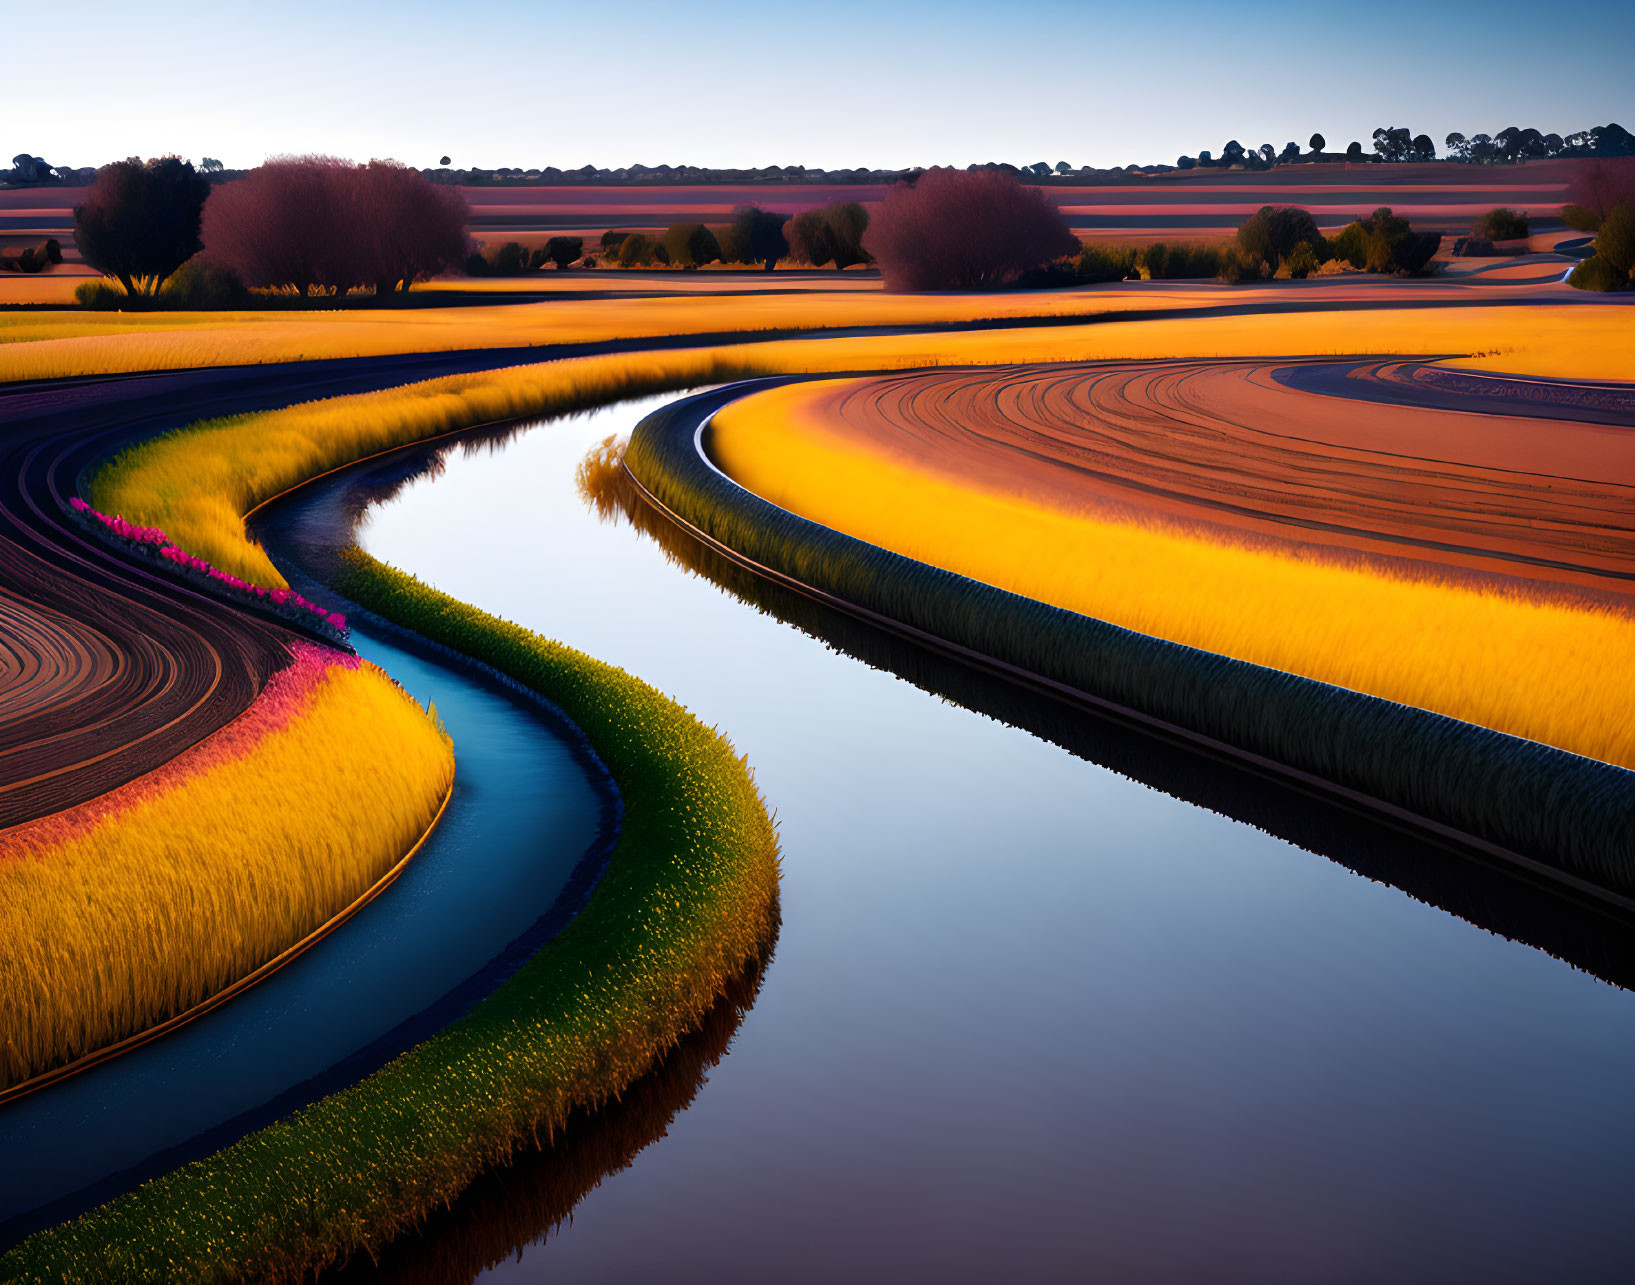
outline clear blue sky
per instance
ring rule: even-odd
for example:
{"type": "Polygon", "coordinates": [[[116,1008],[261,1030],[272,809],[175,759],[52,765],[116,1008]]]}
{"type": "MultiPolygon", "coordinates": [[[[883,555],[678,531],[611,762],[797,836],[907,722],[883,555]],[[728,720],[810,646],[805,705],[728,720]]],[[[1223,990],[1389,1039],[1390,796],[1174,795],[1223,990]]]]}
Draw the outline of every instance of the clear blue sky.
{"type": "Polygon", "coordinates": [[[1377,125],[1407,125],[1440,141],[1451,130],[1494,133],[1510,124],[1563,133],[1614,120],[1635,131],[1630,49],[1635,48],[1635,3],[1599,0],[1560,9],[1511,3],[1207,4],[1152,0],[1113,5],[1027,0],[994,3],[848,0],[801,4],[708,0],[563,5],[512,0],[359,0],[186,3],[80,0],[11,52],[0,78],[0,158],[25,150],[76,167],[136,154],[212,155],[237,168],[279,152],[323,151],[360,160],[388,156],[423,167],[447,152],[458,166],[626,164],[893,166],[996,160],[1105,165],[1173,160],[1234,137],[1250,147],[1324,133],[1332,148],[1369,137],[1377,125]]]}

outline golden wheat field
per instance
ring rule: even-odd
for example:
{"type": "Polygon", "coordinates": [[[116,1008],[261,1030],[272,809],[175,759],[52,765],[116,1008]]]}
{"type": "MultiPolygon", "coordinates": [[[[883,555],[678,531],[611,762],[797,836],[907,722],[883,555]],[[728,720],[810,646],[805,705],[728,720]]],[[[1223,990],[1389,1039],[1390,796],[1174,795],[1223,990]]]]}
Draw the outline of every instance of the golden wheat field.
{"type": "Polygon", "coordinates": [[[353,903],[405,856],[431,824],[448,793],[454,773],[452,746],[433,718],[377,667],[310,644],[297,644],[293,665],[277,674],[247,714],[155,772],[78,807],[5,831],[0,881],[0,1089],[67,1063],[186,1011],[274,958],[353,903]]]}
{"type": "Polygon", "coordinates": [[[734,479],[776,505],[876,545],[1051,604],[1166,639],[1405,703],[1624,766],[1635,766],[1635,675],[1622,660],[1635,654],[1635,623],[1627,615],[1385,573],[1058,509],[931,476],[879,453],[825,434],[806,409],[824,386],[792,385],[755,394],[716,413],[713,440],[715,459],[734,479]]]}
{"type": "Polygon", "coordinates": [[[1599,304],[1536,304],[1525,309],[1495,306],[1508,287],[1469,288],[1465,295],[1438,296],[1447,306],[1308,312],[1315,305],[1355,302],[1360,291],[1374,303],[1411,298],[1391,285],[1336,284],[1302,297],[1303,308],[1291,311],[1289,297],[1266,289],[1148,285],[1071,293],[969,294],[940,297],[842,291],[712,298],[586,299],[557,303],[415,309],[406,311],[101,313],[40,311],[0,315],[0,381],[164,369],[513,346],[531,346],[692,334],[771,332],[846,327],[906,327],[1084,316],[1092,325],[964,332],[941,336],[881,335],[867,338],[863,369],[889,364],[1220,355],[1458,354],[1471,363],[1522,374],[1587,379],[1635,378],[1629,309],[1599,304]],[[1141,321],[1140,313],[1177,310],[1198,314],[1141,321]]]}
{"type": "Polygon", "coordinates": [[[789,340],[651,354],[577,358],[432,380],[379,392],[328,399],[267,413],[207,423],[133,447],[93,479],[89,498],[97,510],[163,529],[184,548],[253,583],[278,587],[283,578],[244,534],[242,516],[258,504],[313,475],[363,456],[470,425],[559,412],[604,400],[759,375],[905,369],[919,366],[1195,356],[1257,356],[1269,353],[1409,353],[1475,351],[1477,334],[1499,333],[1505,343],[1462,364],[1546,375],[1570,360],[1604,372],[1635,365],[1630,309],[1576,306],[1530,311],[1527,323],[1515,310],[1478,308],[1297,315],[1269,314],[952,334],[789,340]]]}

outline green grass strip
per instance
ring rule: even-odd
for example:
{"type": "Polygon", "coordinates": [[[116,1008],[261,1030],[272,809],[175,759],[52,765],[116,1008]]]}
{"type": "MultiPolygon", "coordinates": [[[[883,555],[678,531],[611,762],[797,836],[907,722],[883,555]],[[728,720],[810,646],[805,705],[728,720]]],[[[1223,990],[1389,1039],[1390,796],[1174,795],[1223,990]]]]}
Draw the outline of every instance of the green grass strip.
{"type": "Polygon", "coordinates": [[[562,1127],[573,1109],[599,1106],[620,1094],[704,1018],[725,987],[764,952],[776,929],[778,873],[775,831],[746,764],[723,737],[653,688],[625,672],[445,596],[402,573],[352,550],[337,589],[383,616],[499,669],[558,705],[584,732],[620,786],[625,821],[606,873],[581,913],[471,1013],[367,1078],[203,1160],[185,1166],[68,1223],[40,1232],[0,1258],[0,1280],[11,1282],[299,1281],[320,1266],[381,1245],[460,1193],[482,1170],[562,1127]]]}

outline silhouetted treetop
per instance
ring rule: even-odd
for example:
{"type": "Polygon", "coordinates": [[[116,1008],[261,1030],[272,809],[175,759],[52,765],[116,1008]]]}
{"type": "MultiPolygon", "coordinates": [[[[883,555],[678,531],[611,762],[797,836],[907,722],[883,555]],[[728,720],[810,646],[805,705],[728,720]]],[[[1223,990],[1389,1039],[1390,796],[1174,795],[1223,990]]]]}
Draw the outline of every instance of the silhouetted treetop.
{"type": "Polygon", "coordinates": [[[976,289],[1008,283],[1027,270],[1076,252],[1080,246],[1046,192],[1021,185],[1013,178],[994,171],[970,172],[936,167],[923,173],[915,183],[891,187],[864,234],[863,245],[879,262],[888,290],[976,289]]]}
{"type": "Polygon", "coordinates": [[[74,209],[76,243],[85,262],[122,283],[129,295],[153,295],[167,278],[200,249],[201,212],[210,193],[210,184],[196,173],[191,164],[171,157],[144,162],[135,158],[102,167],[84,203],[74,209]]]}

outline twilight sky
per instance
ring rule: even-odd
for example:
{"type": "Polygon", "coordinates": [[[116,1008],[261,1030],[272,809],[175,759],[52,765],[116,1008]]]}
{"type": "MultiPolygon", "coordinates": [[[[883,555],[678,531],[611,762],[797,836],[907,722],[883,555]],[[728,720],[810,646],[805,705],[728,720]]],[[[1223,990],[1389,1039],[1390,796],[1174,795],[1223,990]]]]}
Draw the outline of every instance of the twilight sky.
{"type": "Polygon", "coordinates": [[[740,0],[620,0],[605,7],[502,0],[152,1],[78,0],[69,30],[7,63],[0,77],[0,159],[26,150],[61,165],[87,166],[130,155],[213,156],[236,168],[280,152],[327,152],[359,160],[389,156],[422,167],[449,153],[457,166],[706,165],[907,166],[995,160],[1106,165],[1173,160],[1235,137],[1249,147],[1324,134],[1334,149],[1383,125],[1407,125],[1440,141],[1451,130],[1494,133],[1510,124],[1563,133],[1614,120],[1635,131],[1635,100],[1627,54],[1635,44],[1635,5],[1625,0],[1584,0],[1552,25],[1535,5],[1447,3],[1294,4],[1251,1],[1219,6],[1170,0],[1105,5],[1049,0],[838,0],[801,4],[740,0]]]}

